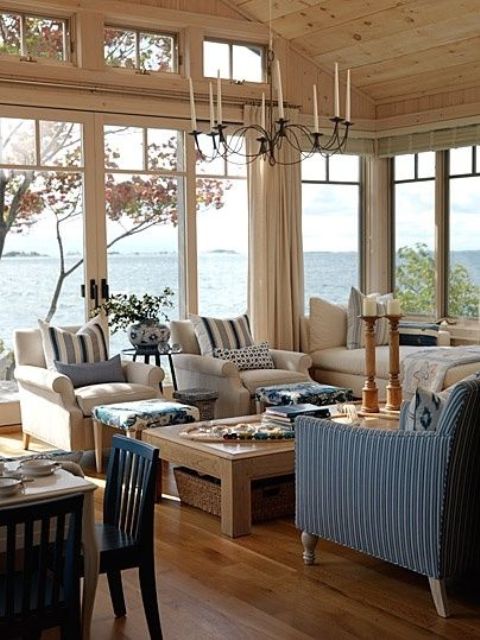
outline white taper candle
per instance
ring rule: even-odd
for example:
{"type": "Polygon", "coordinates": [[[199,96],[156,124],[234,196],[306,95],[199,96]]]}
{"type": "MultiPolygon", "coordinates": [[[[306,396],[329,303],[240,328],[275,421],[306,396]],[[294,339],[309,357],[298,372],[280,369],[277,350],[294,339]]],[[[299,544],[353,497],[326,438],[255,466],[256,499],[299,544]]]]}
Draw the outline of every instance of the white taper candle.
{"type": "Polygon", "coordinates": [[[220,70],[217,70],[217,124],[222,124],[223,120],[222,103],[222,94],[221,83],[220,70]]]}
{"type": "Polygon", "coordinates": [[[215,123],[214,105],[213,96],[213,89],[212,82],[209,82],[209,104],[210,124],[210,128],[211,132],[214,129],[215,123]]]}
{"type": "Polygon", "coordinates": [[[345,118],[347,122],[351,122],[351,72],[349,68],[347,71],[346,98],[346,105],[345,118]]]}
{"type": "Polygon", "coordinates": [[[334,116],[338,118],[340,115],[340,101],[339,78],[339,73],[338,64],[339,63],[335,62],[334,86],[334,116]]]}
{"type": "Polygon", "coordinates": [[[284,109],[283,102],[283,94],[282,81],[281,76],[280,63],[278,59],[275,59],[275,65],[277,90],[278,104],[278,111],[279,119],[285,119],[284,109]]]}
{"type": "Polygon", "coordinates": [[[314,127],[314,132],[317,133],[319,132],[319,124],[318,109],[317,90],[317,86],[315,83],[313,86],[313,105],[314,127]]]}
{"type": "Polygon", "coordinates": [[[189,82],[190,101],[190,105],[191,125],[192,131],[196,131],[197,129],[196,111],[194,95],[193,84],[191,77],[188,78],[189,82]]]}

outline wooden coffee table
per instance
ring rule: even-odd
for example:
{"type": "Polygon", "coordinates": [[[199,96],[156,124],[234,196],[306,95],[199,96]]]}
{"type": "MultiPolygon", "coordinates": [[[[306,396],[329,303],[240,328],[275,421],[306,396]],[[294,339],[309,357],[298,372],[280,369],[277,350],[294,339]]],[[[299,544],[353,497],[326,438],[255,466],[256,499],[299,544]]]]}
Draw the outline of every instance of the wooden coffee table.
{"type": "MultiPolygon", "coordinates": [[[[186,426],[184,425],[147,429],[142,432],[142,440],[160,448],[160,459],[219,478],[221,482],[221,532],[231,537],[251,534],[251,484],[253,480],[290,474],[294,473],[294,444],[293,440],[262,441],[199,442],[180,437],[180,433],[186,426]]],[[[260,417],[255,415],[213,421],[209,424],[228,424],[233,425],[243,422],[260,422],[260,417]]]]}

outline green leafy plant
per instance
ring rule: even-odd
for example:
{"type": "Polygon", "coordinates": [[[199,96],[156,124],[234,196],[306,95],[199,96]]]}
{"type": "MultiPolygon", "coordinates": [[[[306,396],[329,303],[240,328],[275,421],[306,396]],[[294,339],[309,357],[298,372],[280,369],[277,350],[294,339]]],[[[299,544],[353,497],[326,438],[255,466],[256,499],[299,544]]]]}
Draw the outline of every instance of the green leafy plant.
{"type": "Polygon", "coordinates": [[[173,299],[174,293],[172,289],[166,287],[160,295],[155,295],[145,294],[140,297],[134,294],[129,295],[125,294],[117,294],[113,295],[106,301],[93,310],[94,316],[103,310],[107,316],[109,326],[114,334],[119,330],[126,330],[129,325],[140,322],[151,321],[169,320],[169,318],[163,309],[173,307],[173,299]]]}

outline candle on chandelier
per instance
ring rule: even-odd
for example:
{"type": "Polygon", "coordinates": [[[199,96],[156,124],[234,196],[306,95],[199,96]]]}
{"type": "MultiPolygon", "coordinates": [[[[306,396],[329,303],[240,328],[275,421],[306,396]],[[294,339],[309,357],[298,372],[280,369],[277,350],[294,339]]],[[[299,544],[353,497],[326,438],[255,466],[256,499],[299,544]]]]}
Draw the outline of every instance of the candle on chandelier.
{"type": "Polygon", "coordinates": [[[335,62],[334,85],[334,116],[338,119],[340,116],[340,101],[339,78],[339,73],[338,64],[339,63],[335,62]]]}
{"type": "Polygon", "coordinates": [[[313,86],[313,104],[314,126],[314,133],[318,133],[319,131],[319,124],[318,109],[317,90],[317,86],[315,83],[313,86]]]}
{"type": "Polygon", "coordinates": [[[213,131],[215,126],[214,102],[213,99],[213,89],[212,82],[209,82],[209,103],[210,125],[210,130],[213,131]]]}
{"type": "Polygon", "coordinates": [[[276,78],[278,99],[278,113],[280,121],[285,119],[283,100],[283,92],[281,76],[280,63],[276,58],[275,63],[276,78]]]}
{"type": "Polygon", "coordinates": [[[192,79],[190,77],[188,78],[189,82],[190,101],[190,105],[191,125],[192,131],[196,131],[197,129],[196,111],[192,79]]]}
{"type": "Polygon", "coordinates": [[[346,98],[346,105],[345,118],[347,122],[351,122],[351,72],[349,68],[347,71],[346,98]]]}
{"type": "Polygon", "coordinates": [[[222,124],[223,120],[222,105],[222,96],[221,83],[220,70],[217,70],[217,124],[222,124]]]}
{"type": "Polygon", "coordinates": [[[265,97],[265,93],[262,93],[261,110],[261,128],[266,131],[266,116],[265,97]]]}

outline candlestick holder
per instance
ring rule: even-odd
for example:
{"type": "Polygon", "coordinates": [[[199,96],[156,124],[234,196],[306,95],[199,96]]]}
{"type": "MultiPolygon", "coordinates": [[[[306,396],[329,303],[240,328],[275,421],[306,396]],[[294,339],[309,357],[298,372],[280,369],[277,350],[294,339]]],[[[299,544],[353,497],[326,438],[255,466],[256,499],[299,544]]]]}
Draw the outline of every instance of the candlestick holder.
{"type": "Polygon", "coordinates": [[[400,370],[399,351],[399,333],[398,329],[400,320],[403,316],[399,315],[392,315],[388,314],[384,317],[388,319],[390,327],[389,352],[389,380],[386,389],[386,400],[385,411],[390,413],[395,412],[399,412],[402,400],[402,390],[399,379],[400,370]]]}
{"type": "Polygon", "coordinates": [[[370,316],[361,315],[361,319],[365,322],[365,372],[366,378],[362,392],[362,404],[360,410],[360,415],[363,413],[379,413],[378,396],[378,390],[375,379],[376,373],[376,357],[375,324],[379,317],[378,315],[370,316]]]}

